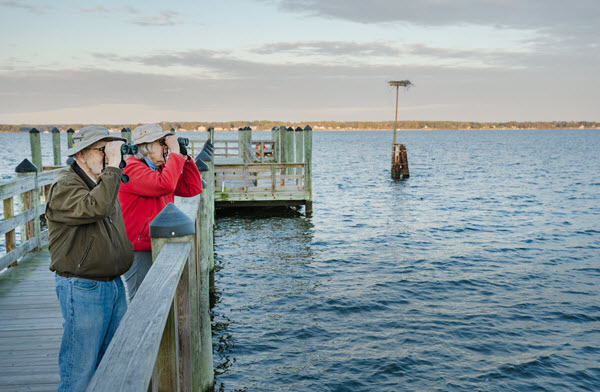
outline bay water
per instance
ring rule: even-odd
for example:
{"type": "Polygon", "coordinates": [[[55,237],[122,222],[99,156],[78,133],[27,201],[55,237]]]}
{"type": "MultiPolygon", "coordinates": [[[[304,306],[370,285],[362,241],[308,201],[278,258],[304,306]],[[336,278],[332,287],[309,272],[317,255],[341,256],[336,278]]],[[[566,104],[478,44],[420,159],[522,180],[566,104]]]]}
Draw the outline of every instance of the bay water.
{"type": "MultiPolygon", "coordinates": [[[[216,391],[600,391],[600,136],[600,130],[471,130],[467,131],[398,131],[398,142],[406,144],[411,178],[396,183],[390,179],[392,133],[388,131],[313,132],[313,215],[308,217],[294,212],[251,211],[220,213],[215,224],[215,304],[212,309],[216,391]]],[[[0,134],[3,147],[0,181],[14,179],[14,167],[29,154],[28,134],[0,134]]],[[[42,134],[44,164],[51,164],[51,134],[42,134]]],[[[269,132],[255,132],[256,138],[268,138],[269,132]]],[[[217,139],[237,137],[217,132],[217,139]]]]}

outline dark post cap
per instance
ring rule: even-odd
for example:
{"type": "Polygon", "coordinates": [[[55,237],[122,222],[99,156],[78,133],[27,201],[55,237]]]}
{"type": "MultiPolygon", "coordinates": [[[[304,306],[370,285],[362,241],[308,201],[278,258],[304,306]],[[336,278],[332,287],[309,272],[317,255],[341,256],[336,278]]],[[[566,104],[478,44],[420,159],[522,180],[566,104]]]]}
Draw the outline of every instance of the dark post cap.
{"type": "Polygon", "coordinates": [[[207,130],[208,131],[213,131],[214,129],[214,127],[213,126],[209,126],[207,130]]]}
{"type": "Polygon", "coordinates": [[[298,127],[294,130],[297,132],[300,132],[304,130],[300,127],[298,127]]]}
{"type": "Polygon", "coordinates": [[[175,130],[172,126],[170,129],[171,134],[172,133],[176,132],[175,131],[175,130]]]}
{"type": "Polygon", "coordinates": [[[128,132],[131,132],[131,129],[128,127],[126,128],[128,132]]]}
{"type": "Polygon", "coordinates": [[[168,203],[158,215],[150,222],[149,229],[150,238],[171,238],[184,236],[194,234],[195,230],[194,222],[172,203],[168,203]]]}
{"type": "Polygon", "coordinates": [[[67,158],[66,163],[66,164],[70,166],[75,160],[73,160],[75,159],[71,156],[67,158]]]}
{"type": "Polygon", "coordinates": [[[205,172],[209,171],[209,167],[208,166],[204,161],[199,158],[198,157],[195,161],[196,167],[197,167],[199,172],[205,172]]]}
{"type": "Polygon", "coordinates": [[[291,126],[287,128],[287,131],[294,131],[294,130],[291,126]]]}
{"type": "Polygon", "coordinates": [[[211,162],[211,158],[210,154],[206,151],[205,150],[201,150],[201,151],[196,158],[196,159],[200,159],[203,161],[207,162],[211,162]]]}
{"type": "Polygon", "coordinates": [[[54,127],[51,131],[53,133],[60,133],[60,130],[58,128],[54,127]]]}
{"type": "Polygon", "coordinates": [[[206,181],[205,180],[201,178],[202,188],[205,189],[206,189],[207,185],[206,181]]]}
{"type": "Polygon", "coordinates": [[[130,132],[128,128],[122,128],[121,132],[130,132]]]}
{"type": "Polygon", "coordinates": [[[311,129],[310,125],[306,125],[304,129],[306,131],[310,131],[308,130],[312,131],[312,127],[311,129]]]}
{"type": "Polygon", "coordinates": [[[26,173],[37,172],[37,170],[36,166],[27,159],[24,159],[15,169],[16,174],[17,173],[26,173]]]}
{"type": "Polygon", "coordinates": [[[74,133],[75,131],[71,128],[70,128],[66,131],[69,133],[74,133]]]}
{"type": "Polygon", "coordinates": [[[35,129],[37,128],[33,128],[28,132],[31,133],[40,133],[39,130],[35,129]]]}

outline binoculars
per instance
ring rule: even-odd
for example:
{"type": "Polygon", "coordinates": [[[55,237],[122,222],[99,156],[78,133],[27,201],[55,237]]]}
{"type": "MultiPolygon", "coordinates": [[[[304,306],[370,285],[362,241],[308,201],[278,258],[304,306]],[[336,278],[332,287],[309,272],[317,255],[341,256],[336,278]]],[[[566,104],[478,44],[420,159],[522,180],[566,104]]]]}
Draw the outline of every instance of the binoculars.
{"type": "Polygon", "coordinates": [[[138,150],[138,148],[136,145],[130,144],[132,145],[124,144],[122,145],[121,146],[121,152],[122,156],[125,155],[133,155],[137,154],[138,150]]]}
{"type": "Polygon", "coordinates": [[[177,140],[179,144],[181,154],[183,155],[187,155],[187,150],[186,146],[189,145],[189,139],[187,138],[182,137],[178,137],[177,140]]]}
{"type": "MultiPolygon", "coordinates": [[[[139,148],[135,145],[122,144],[124,145],[121,145],[121,161],[118,166],[122,169],[126,167],[126,163],[124,159],[125,154],[126,155],[133,155],[137,154],[139,148]]],[[[121,177],[121,181],[124,183],[128,183],[129,179],[128,175],[122,173],[121,177]]]]}

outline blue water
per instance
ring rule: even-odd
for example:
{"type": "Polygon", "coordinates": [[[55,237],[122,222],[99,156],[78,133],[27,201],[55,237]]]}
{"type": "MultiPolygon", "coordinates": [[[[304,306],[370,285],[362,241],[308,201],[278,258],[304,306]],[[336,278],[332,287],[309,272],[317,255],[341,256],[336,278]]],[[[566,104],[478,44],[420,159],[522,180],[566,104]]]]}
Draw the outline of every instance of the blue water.
{"type": "Polygon", "coordinates": [[[255,217],[228,216],[217,219],[215,242],[217,304],[213,310],[217,391],[600,391],[600,132],[596,130],[546,131],[400,131],[399,140],[407,145],[411,178],[398,184],[390,180],[391,132],[314,132],[314,214],[309,218],[302,216],[255,217]]]}
{"type": "MultiPolygon", "coordinates": [[[[215,232],[216,303],[213,309],[213,332],[217,391],[600,391],[600,130],[498,130],[494,131],[400,131],[398,139],[407,146],[411,178],[398,184],[390,180],[392,132],[314,132],[313,181],[314,214],[310,217],[293,214],[277,215],[219,216],[215,232]]],[[[5,150],[0,178],[13,179],[14,166],[29,155],[28,135],[0,134],[5,150]]],[[[44,164],[51,164],[51,149],[44,148],[44,164]]],[[[51,134],[42,134],[43,145],[49,147],[51,134]]],[[[216,138],[235,138],[220,133],[216,138]]]]}

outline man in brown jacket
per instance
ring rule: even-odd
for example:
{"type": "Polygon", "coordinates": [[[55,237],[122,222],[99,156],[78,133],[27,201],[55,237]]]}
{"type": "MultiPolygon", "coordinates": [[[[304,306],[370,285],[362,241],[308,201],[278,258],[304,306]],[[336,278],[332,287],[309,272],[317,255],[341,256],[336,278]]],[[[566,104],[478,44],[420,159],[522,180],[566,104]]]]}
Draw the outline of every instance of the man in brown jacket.
{"type": "Polygon", "coordinates": [[[56,289],[63,316],[63,336],[59,355],[60,381],[58,391],[85,391],[127,308],[125,290],[120,276],[129,269],[133,260],[133,248],[127,238],[118,196],[122,171],[119,167],[121,159],[120,147],[126,139],[110,136],[108,129],[97,126],[89,126],[81,129],[74,137],[75,146],[66,152],[70,156],[74,156],[74,162],[59,174],[51,186],[46,207],[46,213],[49,235],[50,269],[56,273],[56,289]]]}

